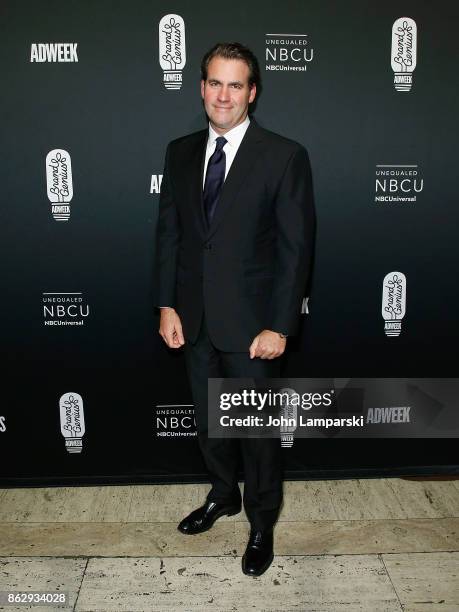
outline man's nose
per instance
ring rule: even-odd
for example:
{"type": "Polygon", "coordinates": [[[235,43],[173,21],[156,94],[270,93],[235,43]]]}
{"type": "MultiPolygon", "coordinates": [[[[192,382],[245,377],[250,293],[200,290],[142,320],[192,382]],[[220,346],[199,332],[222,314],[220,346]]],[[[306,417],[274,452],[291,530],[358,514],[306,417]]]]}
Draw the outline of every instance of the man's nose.
{"type": "Polygon", "coordinates": [[[219,91],[219,95],[218,97],[220,101],[224,101],[229,99],[229,88],[226,86],[222,86],[219,91]]]}

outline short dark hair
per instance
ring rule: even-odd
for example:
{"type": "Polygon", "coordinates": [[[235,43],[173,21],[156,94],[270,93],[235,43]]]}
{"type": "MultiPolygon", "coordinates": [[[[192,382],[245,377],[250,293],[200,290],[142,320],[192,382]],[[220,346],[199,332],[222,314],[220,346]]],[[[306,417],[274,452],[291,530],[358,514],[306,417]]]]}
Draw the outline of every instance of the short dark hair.
{"type": "Polygon", "coordinates": [[[218,43],[207,52],[204,56],[201,63],[201,77],[203,81],[207,80],[207,72],[210,61],[216,56],[228,59],[242,60],[249,66],[249,86],[256,85],[258,90],[261,84],[260,70],[257,58],[249,48],[237,42],[232,43],[218,43]]]}

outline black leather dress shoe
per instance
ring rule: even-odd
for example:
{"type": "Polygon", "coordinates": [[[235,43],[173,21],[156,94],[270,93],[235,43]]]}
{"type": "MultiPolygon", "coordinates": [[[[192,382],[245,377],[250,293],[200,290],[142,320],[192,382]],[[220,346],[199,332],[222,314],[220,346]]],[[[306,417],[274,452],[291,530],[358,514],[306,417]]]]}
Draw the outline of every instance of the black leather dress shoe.
{"type": "Polygon", "coordinates": [[[178,524],[178,530],[185,534],[194,534],[201,533],[210,529],[217,519],[225,515],[231,516],[237,514],[241,511],[241,505],[234,505],[211,502],[206,502],[203,506],[193,511],[178,524]]]}
{"type": "Polygon", "coordinates": [[[273,529],[265,531],[259,531],[251,530],[249,539],[245,553],[242,558],[242,570],[245,574],[253,576],[259,576],[267,570],[273,559],[273,529]]]}

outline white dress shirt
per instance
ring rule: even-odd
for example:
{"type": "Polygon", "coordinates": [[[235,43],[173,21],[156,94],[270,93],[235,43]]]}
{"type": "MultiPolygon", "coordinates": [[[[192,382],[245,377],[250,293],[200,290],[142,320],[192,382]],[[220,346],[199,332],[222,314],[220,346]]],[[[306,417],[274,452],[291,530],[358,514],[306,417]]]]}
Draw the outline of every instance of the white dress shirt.
{"type": "MultiPolygon", "coordinates": [[[[227,141],[224,146],[223,149],[226,158],[225,179],[231,166],[250,122],[248,115],[242,123],[231,129],[223,135],[227,141]]],[[[207,168],[209,159],[214,152],[216,147],[216,140],[220,135],[212,128],[209,122],[209,133],[206,150],[203,177],[203,189],[204,187],[207,168]]]]}

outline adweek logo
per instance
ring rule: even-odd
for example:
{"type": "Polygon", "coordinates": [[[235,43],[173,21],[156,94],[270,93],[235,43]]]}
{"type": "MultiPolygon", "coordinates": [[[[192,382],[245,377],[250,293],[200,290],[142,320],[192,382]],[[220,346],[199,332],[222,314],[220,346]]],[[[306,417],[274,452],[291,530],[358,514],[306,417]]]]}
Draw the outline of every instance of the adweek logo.
{"type": "Polygon", "coordinates": [[[6,430],[6,417],[4,416],[0,416],[0,433],[4,433],[6,430]]]}
{"type": "Polygon", "coordinates": [[[163,82],[166,89],[171,90],[180,90],[182,83],[182,72],[185,66],[186,62],[185,25],[183,18],[175,14],[168,14],[161,19],[159,25],[159,61],[160,65],[163,70],[163,82]]]}
{"type": "Polygon", "coordinates": [[[408,17],[400,17],[394,23],[392,29],[391,56],[391,66],[394,73],[394,84],[396,91],[405,92],[410,92],[413,81],[413,73],[416,67],[417,57],[417,27],[415,21],[408,17]]]}
{"type": "Polygon", "coordinates": [[[265,69],[268,71],[282,71],[305,72],[312,61],[314,57],[314,50],[311,46],[308,40],[308,34],[293,34],[269,33],[265,35],[265,69]]]}
{"type": "Polygon", "coordinates": [[[400,336],[402,320],[406,312],[406,278],[404,274],[398,271],[394,271],[387,274],[384,279],[383,283],[382,300],[382,316],[385,321],[384,331],[387,337],[395,337],[400,336]]]}
{"type": "Polygon", "coordinates": [[[417,194],[422,192],[424,188],[424,181],[421,177],[418,165],[414,164],[377,164],[376,169],[375,192],[375,202],[399,203],[412,203],[417,201],[417,194]]]}
{"type": "Polygon", "coordinates": [[[54,149],[49,152],[46,157],[46,172],[47,194],[48,198],[51,203],[51,210],[53,217],[56,221],[68,221],[70,217],[70,203],[73,197],[73,186],[71,161],[69,153],[63,149],[54,149]]]}
{"type": "Polygon", "coordinates": [[[151,175],[150,188],[150,193],[159,194],[160,194],[161,190],[161,186],[163,178],[163,174],[153,174],[151,175]]]}
{"type": "Polygon", "coordinates": [[[82,439],[85,433],[85,426],[83,406],[83,400],[80,394],[73,392],[67,392],[62,395],[59,401],[60,416],[61,432],[65,440],[65,448],[70,453],[81,453],[83,445],[82,439]]]}
{"type": "Polygon", "coordinates": [[[309,314],[309,296],[303,298],[301,308],[301,314],[309,314]]]}
{"type": "Polygon", "coordinates": [[[42,296],[43,308],[44,325],[49,326],[75,326],[84,325],[86,319],[89,315],[89,305],[84,298],[82,292],[43,292],[42,296]]]}
{"type": "Polygon", "coordinates": [[[368,408],[366,418],[366,423],[376,424],[395,423],[411,423],[410,414],[411,406],[391,406],[389,407],[372,407],[368,408]]]}
{"type": "Polygon", "coordinates": [[[31,43],[30,62],[37,62],[41,63],[46,62],[78,62],[77,47],[77,43],[31,43]]]}

